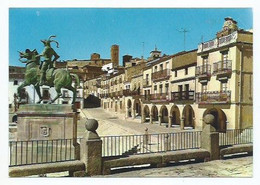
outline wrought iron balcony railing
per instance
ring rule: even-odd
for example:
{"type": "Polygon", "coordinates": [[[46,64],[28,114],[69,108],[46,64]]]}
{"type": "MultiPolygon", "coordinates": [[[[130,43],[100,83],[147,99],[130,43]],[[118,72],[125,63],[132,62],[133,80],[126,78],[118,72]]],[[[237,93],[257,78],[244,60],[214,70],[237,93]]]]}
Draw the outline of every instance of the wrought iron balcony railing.
{"type": "Polygon", "coordinates": [[[196,100],[198,104],[203,104],[220,103],[230,103],[231,101],[231,91],[213,91],[209,92],[204,92],[196,93],[196,100]]]}
{"type": "Polygon", "coordinates": [[[211,65],[207,64],[201,66],[197,66],[196,69],[196,76],[200,78],[201,77],[210,77],[211,75],[211,65]]]}
{"type": "Polygon", "coordinates": [[[152,80],[155,81],[164,80],[170,77],[170,69],[166,69],[152,73],[152,80]]]}
{"type": "Polygon", "coordinates": [[[140,96],[141,94],[141,92],[136,91],[132,91],[129,89],[125,90],[123,90],[123,96],[140,96]]]}
{"type": "Polygon", "coordinates": [[[190,100],[190,101],[194,100],[194,91],[180,91],[176,92],[171,92],[171,101],[186,101],[190,100]]]}
{"type": "Polygon", "coordinates": [[[224,61],[220,61],[213,64],[213,73],[214,75],[223,74],[230,74],[232,71],[232,62],[231,60],[228,60],[224,61]]]}
{"type": "Polygon", "coordinates": [[[154,101],[152,102],[159,101],[170,101],[170,97],[169,93],[157,93],[155,94],[150,94],[150,101],[154,101]]]}

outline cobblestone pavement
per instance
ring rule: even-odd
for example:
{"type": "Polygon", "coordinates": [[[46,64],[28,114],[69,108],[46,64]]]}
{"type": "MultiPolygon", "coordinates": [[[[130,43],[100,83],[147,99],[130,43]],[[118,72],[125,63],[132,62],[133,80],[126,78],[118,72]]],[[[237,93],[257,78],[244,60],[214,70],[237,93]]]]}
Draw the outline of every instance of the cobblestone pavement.
{"type": "MultiPolygon", "coordinates": [[[[147,123],[141,124],[141,119],[139,118],[134,119],[130,118],[125,119],[123,115],[122,114],[114,113],[109,112],[101,108],[92,108],[90,109],[82,109],[81,112],[81,117],[83,117],[78,124],[78,137],[82,136],[82,135],[85,130],[84,125],[84,121],[85,123],[84,117],[89,118],[89,119],[93,118],[99,121],[99,127],[97,131],[100,136],[107,135],[117,135],[138,134],[144,134],[146,128],[148,128],[148,131],[150,134],[155,133],[162,133],[173,132],[184,131],[177,128],[166,128],[166,126],[161,126],[157,124],[151,124],[147,123]]],[[[185,131],[190,131],[190,129],[186,129],[185,131]]]]}
{"type": "Polygon", "coordinates": [[[198,163],[188,164],[174,165],[162,168],[144,168],[141,170],[133,170],[126,172],[116,173],[105,177],[253,177],[253,156],[248,156],[246,157],[242,157],[223,160],[209,161],[210,162],[198,163]]]}

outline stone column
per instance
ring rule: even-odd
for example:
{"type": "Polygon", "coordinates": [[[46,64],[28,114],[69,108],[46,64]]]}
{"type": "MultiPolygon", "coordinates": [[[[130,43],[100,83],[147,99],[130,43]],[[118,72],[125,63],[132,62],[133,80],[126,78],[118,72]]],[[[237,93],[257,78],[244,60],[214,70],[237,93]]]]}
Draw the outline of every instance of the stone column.
{"type": "Polygon", "coordinates": [[[171,128],[172,122],[172,116],[169,116],[168,119],[168,128],[171,128]]]}
{"type": "Polygon", "coordinates": [[[162,116],[160,115],[158,116],[159,120],[159,125],[163,124],[162,123],[162,116]]]}
{"type": "Polygon", "coordinates": [[[135,119],[136,115],[136,109],[133,109],[132,114],[132,119],[135,119]]]}
{"type": "Polygon", "coordinates": [[[85,165],[86,174],[90,176],[97,175],[101,175],[102,173],[102,141],[96,131],[97,127],[98,129],[98,124],[97,120],[93,119],[88,119],[85,126],[87,130],[85,132],[83,136],[83,138],[80,145],[80,159],[85,165]]]}
{"type": "Polygon", "coordinates": [[[150,114],[150,124],[153,124],[153,116],[154,115],[150,114]]]}
{"type": "Polygon", "coordinates": [[[141,115],[141,123],[145,123],[146,117],[146,116],[143,112],[141,115]]]}
{"type": "Polygon", "coordinates": [[[183,130],[184,130],[184,118],[182,117],[180,121],[180,129],[183,130]]]}
{"type": "Polygon", "coordinates": [[[208,114],[204,116],[203,120],[205,124],[205,126],[202,131],[201,136],[201,148],[208,150],[210,153],[210,160],[216,160],[220,158],[219,140],[219,133],[215,131],[217,130],[212,126],[213,124],[215,119],[213,115],[212,114],[208,114]]]}

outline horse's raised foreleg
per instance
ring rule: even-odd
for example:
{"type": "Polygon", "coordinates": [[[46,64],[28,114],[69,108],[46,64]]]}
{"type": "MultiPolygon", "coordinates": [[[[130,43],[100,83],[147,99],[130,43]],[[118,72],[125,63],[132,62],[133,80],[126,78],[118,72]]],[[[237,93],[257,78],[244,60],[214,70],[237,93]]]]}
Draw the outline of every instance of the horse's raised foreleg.
{"type": "Polygon", "coordinates": [[[55,89],[57,93],[56,97],[54,99],[49,101],[48,104],[50,104],[54,102],[62,95],[61,91],[61,87],[59,86],[55,86],[55,89]]]}
{"type": "Polygon", "coordinates": [[[39,102],[38,100],[37,104],[41,103],[42,99],[41,93],[40,90],[40,86],[38,84],[34,86],[34,87],[39,98],[39,102]]]}
{"type": "Polygon", "coordinates": [[[67,89],[73,92],[73,97],[72,104],[74,104],[76,99],[76,89],[74,87],[70,86],[67,88],[67,89]]]}
{"type": "Polygon", "coordinates": [[[29,85],[25,80],[17,89],[17,93],[19,98],[18,103],[21,103],[21,99],[22,101],[21,96],[21,92],[23,88],[29,85]]]}

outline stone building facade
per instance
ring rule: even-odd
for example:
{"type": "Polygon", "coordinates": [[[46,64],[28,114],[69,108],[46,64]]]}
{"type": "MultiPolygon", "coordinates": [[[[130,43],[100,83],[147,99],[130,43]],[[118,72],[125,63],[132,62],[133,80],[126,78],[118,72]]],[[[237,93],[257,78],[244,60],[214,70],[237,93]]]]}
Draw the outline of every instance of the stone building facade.
{"type": "Polygon", "coordinates": [[[253,123],[253,89],[252,85],[253,73],[253,32],[239,29],[236,22],[231,18],[226,18],[222,29],[216,33],[216,38],[210,41],[199,44],[197,49],[177,53],[169,56],[165,55],[161,56],[160,52],[156,49],[150,53],[150,57],[137,65],[125,65],[125,72],[110,77],[106,80],[101,81],[100,99],[103,102],[102,107],[109,111],[122,113],[126,119],[140,119],[140,122],[145,123],[156,124],[169,127],[176,127],[182,129],[196,129],[200,130],[204,127],[202,117],[208,113],[213,114],[219,124],[214,125],[217,131],[224,132],[229,129],[235,129],[252,127],[253,123]],[[122,109],[126,111],[120,111],[115,107],[118,103],[112,102],[115,93],[123,87],[122,109]],[[114,81],[121,76],[123,76],[120,88],[116,86],[110,81],[114,81]]]}

